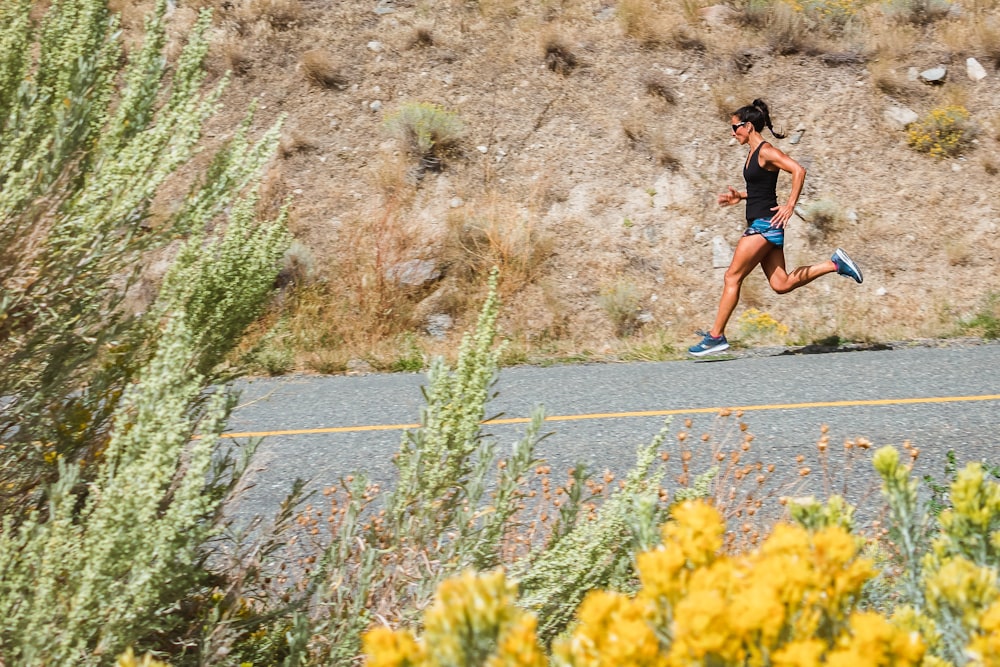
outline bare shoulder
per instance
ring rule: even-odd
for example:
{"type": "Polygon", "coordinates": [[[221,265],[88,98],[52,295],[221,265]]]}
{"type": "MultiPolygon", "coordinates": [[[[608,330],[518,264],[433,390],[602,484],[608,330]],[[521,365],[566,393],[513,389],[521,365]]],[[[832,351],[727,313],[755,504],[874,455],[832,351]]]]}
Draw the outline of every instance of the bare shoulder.
{"type": "Polygon", "coordinates": [[[762,146],[760,152],[761,157],[768,161],[778,161],[784,159],[792,159],[779,148],[773,145],[772,143],[765,141],[762,146]]]}
{"type": "Polygon", "coordinates": [[[760,159],[766,165],[772,165],[788,171],[792,171],[793,167],[799,166],[796,161],[779,148],[770,143],[765,143],[760,152],[760,159]]]}

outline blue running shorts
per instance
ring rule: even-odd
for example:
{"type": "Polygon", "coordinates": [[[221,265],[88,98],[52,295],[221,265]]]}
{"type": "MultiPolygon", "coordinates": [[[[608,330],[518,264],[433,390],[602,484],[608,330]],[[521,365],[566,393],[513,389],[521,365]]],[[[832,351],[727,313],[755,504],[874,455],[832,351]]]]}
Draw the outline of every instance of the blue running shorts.
{"type": "Polygon", "coordinates": [[[784,230],[777,228],[771,228],[769,219],[758,218],[752,222],[750,226],[744,232],[742,236],[763,235],[766,240],[779,247],[783,246],[784,236],[784,230]]]}

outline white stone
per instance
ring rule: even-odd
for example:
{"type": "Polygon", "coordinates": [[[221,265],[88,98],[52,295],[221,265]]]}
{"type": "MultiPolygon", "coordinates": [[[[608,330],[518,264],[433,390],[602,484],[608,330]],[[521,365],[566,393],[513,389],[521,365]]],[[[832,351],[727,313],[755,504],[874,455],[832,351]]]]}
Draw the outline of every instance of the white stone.
{"type": "Polygon", "coordinates": [[[382,101],[376,100],[369,104],[369,107],[372,112],[379,112],[382,108],[382,101]]]}
{"type": "Polygon", "coordinates": [[[452,208],[456,208],[460,207],[464,205],[464,200],[459,197],[455,197],[450,200],[449,205],[452,208]]]}
{"type": "Polygon", "coordinates": [[[977,82],[985,78],[987,75],[986,71],[982,65],[973,57],[969,57],[966,62],[967,68],[967,74],[970,79],[977,82]]]}
{"type": "Polygon", "coordinates": [[[716,235],[712,240],[712,256],[713,268],[724,268],[728,267],[731,261],[733,252],[732,249],[726,241],[724,237],[716,235]]]}
{"type": "Polygon", "coordinates": [[[919,117],[917,113],[910,109],[905,107],[892,106],[886,109],[883,114],[884,119],[890,124],[900,129],[904,129],[909,125],[917,121],[919,117]]]}
{"type": "Polygon", "coordinates": [[[479,152],[484,154],[488,152],[488,147],[484,145],[480,145],[476,147],[479,152]]]}
{"type": "Polygon", "coordinates": [[[412,259],[386,269],[386,277],[390,280],[407,285],[421,285],[440,277],[440,271],[434,262],[430,260],[412,259]]]}
{"type": "Polygon", "coordinates": [[[887,289],[884,287],[880,287],[875,291],[876,296],[880,296],[878,297],[884,296],[888,293],[887,289]]]}
{"type": "Polygon", "coordinates": [[[953,163],[951,167],[952,171],[957,173],[961,171],[962,170],[962,166],[961,165],[957,163],[953,163]]]}
{"type": "Polygon", "coordinates": [[[383,50],[383,46],[381,42],[377,41],[369,41],[367,44],[367,48],[372,51],[377,53],[383,50]]]}
{"type": "Polygon", "coordinates": [[[944,82],[947,76],[947,68],[942,65],[925,70],[920,73],[920,79],[926,83],[935,84],[939,84],[944,82]]]}

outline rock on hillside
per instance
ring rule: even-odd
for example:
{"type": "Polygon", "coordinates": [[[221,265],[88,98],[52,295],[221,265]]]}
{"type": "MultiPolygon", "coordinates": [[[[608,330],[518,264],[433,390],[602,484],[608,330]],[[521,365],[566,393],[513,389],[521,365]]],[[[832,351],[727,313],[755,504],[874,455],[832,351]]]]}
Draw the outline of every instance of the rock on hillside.
{"type": "MultiPolygon", "coordinates": [[[[786,244],[789,266],[826,259],[837,245],[849,250],[866,272],[863,286],[833,275],[788,296],[771,294],[761,274],[747,280],[742,307],[764,309],[804,342],[833,334],[861,339],[941,334],[1000,287],[1000,176],[1000,77],[988,54],[939,41],[944,22],[961,25],[961,11],[923,28],[905,27],[896,40],[891,23],[869,23],[838,42],[782,56],[772,34],[743,24],[737,8],[710,9],[685,19],[678,4],[648,19],[674,18],[666,40],[627,36],[614,0],[521,1],[517,0],[231,0],[215,3],[218,43],[211,67],[236,70],[217,131],[221,137],[254,99],[260,99],[260,125],[286,114],[286,140],[266,183],[272,197],[293,196],[294,232],[323,270],[336,272],[360,246],[355,229],[392,216],[400,242],[391,245],[391,264],[433,262],[435,283],[423,293],[439,300],[416,311],[427,318],[458,306],[441,295],[469,289],[454,240],[475,227],[521,272],[507,294],[506,330],[526,340],[563,340],[595,350],[615,338],[614,293],[648,322],[642,326],[683,342],[714,316],[726,256],[743,230],[742,208],[719,208],[714,198],[729,185],[740,186],[745,149],[731,141],[729,112],[759,96],[770,104],[775,125],[790,136],[774,142],[809,169],[798,211],[812,219],[793,218],[786,244]],[[408,102],[430,102],[455,112],[465,125],[461,140],[436,171],[422,169],[406,147],[387,133],[384,120],[408,102]],[[958,157],[934,158],[910,149],[898,112],[924,113],[958,99],[980,129],[975,141],[958,157]],[[942,85],[921,82],[918,73],[940,66],[948,71],[942,85]],[[979,81],[965,75],[969,56],[989,64],[979,81]]],[[[787,195],[788,175],[779,182],[779,198],[787,195]]],[[[192,9],[179,1],[177,21],[192,9]]],[[[466,311],[449,313],[462,325],[466,311]]]]}

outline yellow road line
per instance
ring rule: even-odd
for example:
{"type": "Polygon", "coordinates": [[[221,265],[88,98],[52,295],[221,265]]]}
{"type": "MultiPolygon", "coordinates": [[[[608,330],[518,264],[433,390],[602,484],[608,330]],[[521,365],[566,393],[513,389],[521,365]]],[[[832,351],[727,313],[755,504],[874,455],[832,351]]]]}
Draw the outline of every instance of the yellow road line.
{"type": "MultiPolygon", "coordinates": [[[[1000,401],[1000,394],[915,398],[833,401],[697,408],[690,408],[648,411],[615,412],[572,415],[551,416],[545,417],[546,422],[572,421],[616,418],[659,417],[675,415],[702,414],[717,413],[726,409],[737,411],[761,411],[794,409],[905,405],[989,401],[1000,401]]],[[[222,434],[227,438],[338,433],[396,430],[419,428],[420,424],[385,424],[373,425],[279,430],[222,434]]],[[[483,424],[518,424],[531,422],[530,418],[505,418],[488,420],[483,424]]]]}

